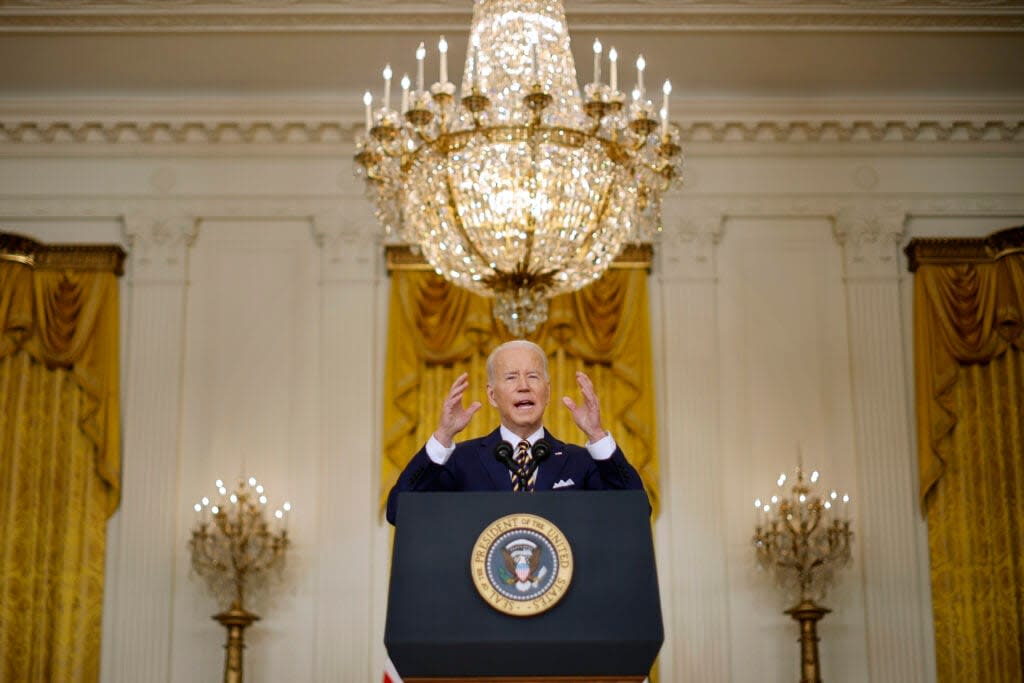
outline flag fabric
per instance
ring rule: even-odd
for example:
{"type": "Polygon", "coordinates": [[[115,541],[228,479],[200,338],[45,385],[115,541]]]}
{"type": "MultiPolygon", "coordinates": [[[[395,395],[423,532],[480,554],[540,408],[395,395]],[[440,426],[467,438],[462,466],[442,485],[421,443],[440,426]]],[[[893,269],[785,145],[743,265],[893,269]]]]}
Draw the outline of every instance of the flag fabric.
{"type": "Polygon", "coordinates": [[[383,683],[402,683],[402,679],[398,673],[392,661],[387,656],[385,663],[383,675],[383,683]]]}

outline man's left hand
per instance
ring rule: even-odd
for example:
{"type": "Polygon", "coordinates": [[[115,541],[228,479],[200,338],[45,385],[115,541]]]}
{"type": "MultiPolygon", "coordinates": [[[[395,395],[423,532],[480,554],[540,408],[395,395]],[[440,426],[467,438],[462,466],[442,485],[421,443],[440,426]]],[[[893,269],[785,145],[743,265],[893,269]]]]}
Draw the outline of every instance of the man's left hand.
{"type": "Polygon", "coordinates": [[[586,434],[589,443],[595,443],[605,437],[607,433],[601,425],[599,401],[594,390],[593,383],[585,373],[578,371],[576,376],[577,383],[583,396],[583,403],[578,405],[567,395],[562,400],[571,413],[575,424],[586,434]]]}

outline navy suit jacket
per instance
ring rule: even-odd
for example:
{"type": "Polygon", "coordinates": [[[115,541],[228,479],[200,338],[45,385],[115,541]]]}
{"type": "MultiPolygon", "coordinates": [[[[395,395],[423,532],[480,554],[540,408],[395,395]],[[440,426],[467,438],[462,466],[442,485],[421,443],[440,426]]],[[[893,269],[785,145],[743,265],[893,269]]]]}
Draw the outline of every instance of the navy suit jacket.
{"type": "MultiPolygon", "coordinates": [[[[427,455],[425,446],[417,453],[405,468],[388,495],[386,517],[391,524],[395,523],[399,494],[407,492],[444,491],[513,491],[509,469],[494,457],[494,449],[501,442],[500,428],[485,436],[459,443],[445,464],[437,465],[427,455]]],[[[550,491],[557,482],[573,481],[571,485],[561,486],[556,490],[644,489],[638,473],[627,461],[621,449],[617,447],[611,457],[602,461],[594,460],[585,448],[560,441],[545,430],[545,438],[552,446],[551,456],[539,465],[535,485],[535,491],[550,491]]]]}

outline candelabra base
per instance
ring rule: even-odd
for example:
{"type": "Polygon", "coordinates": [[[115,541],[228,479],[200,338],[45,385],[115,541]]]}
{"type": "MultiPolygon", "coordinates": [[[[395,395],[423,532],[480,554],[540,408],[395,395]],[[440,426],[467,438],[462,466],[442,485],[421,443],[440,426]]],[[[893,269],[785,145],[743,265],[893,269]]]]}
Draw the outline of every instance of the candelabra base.
{"type": "Polygon", "coordinates": [[[797,605],[784,612],[789,615],[800,624],[801,668],[801,674],[800,683],[822,683],[820,672],[818,645],[819,639],[816,632],[816,623],[832,611],[815,603],[812,600],[804,599],[797,605]]]}
{"type": "Polygon", "coordinates": [[[217,614],[212,617],[226,628],[228,632],[227,642],[225,646],[226,654],[223,683],[243,683],[243,652],[245,648],[244,639],[244,629],[261,618],[255,614],[244,610],[239,603],[235,602],[227,611],[217,614]]]}

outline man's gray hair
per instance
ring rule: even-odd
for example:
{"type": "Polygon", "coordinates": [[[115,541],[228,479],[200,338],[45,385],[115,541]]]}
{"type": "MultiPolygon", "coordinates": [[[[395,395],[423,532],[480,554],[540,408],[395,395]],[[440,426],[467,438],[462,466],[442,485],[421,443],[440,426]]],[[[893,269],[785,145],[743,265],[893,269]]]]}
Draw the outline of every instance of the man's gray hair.
{"type": "Polygon", "coordinates": [[[516,339],[501,344],[494,349],[487,358],[486,366],[489,383],[493,384],[495,379],[494,374],[494,365],[495,359],[500,351],[510,348],[527,348],[533,350],[541,359],[545,379],[549,380],[547,357],[543,349],[538,345],[533,342],[522,339],[516,339]]]}

